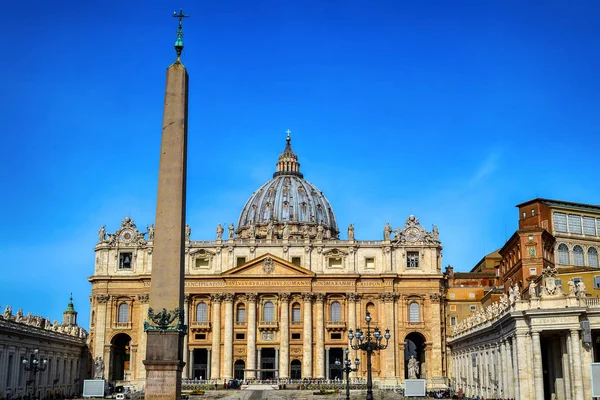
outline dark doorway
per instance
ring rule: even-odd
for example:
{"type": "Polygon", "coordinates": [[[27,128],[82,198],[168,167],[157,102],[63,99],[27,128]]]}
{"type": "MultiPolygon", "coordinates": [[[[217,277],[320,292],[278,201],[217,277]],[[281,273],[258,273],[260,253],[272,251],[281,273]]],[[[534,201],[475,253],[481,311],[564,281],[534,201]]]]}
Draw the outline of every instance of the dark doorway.
{"type": "Polygon", "coordinates": [[[208,349],[193,349],[193,379],[204,380],[209,379],[208,374],[208,349]]]}
{"type": "MultiPolygon", "coordinates": [[[[544,400],[549,400],[553,398],[567,398],[566,391],[564,384],[565,379],[563,374],[562,361],[563,356],[561,348],[561,335],[544,335],[543,332],[540,336],[540,347],[542,363],[544,396],[544,400]]],[[[566,337],[564,340],[566,346],[566,337]]]]}
{"type": "Polygon", "coordinates": [[[426,378],[426,368],[425,345],[425,339],[422,334],[416,332],[412,332],[406,336],[404,354],[404,364],[405,378],[408,379],[408,363],[412,356],[419,362],[419,366],[417,376],[417,378],[424,379],[426,378]]]}
{"type": "Polygon", "coordinates": [[[343,380],[343,373],[342,369],[344,360],[344,352],[342,348],[331,348],[329,351],[329,363],[328,367],[329,371],[328,378],[333,380],[338,379],[343,380]],[[335,363],[336,359],[340,363],[338,367],[335,363]]]}
{"type": "Polygon", "coordinates": [[[261,379],[265,380],[270,378],[271,380],[275,378],[275,348],[263,348],[259,351],[261,351],[261,364],[260,368],[264,371],[261,371],[261,379]]]}
{"type": "Polygon", "coordinates": [[[242,360],[237,360],[234,364],[234,379],[243,381],[245,378],[244,379],[245,362],[242,360]]]}
{"type": "Polygon", "coordinates": [[[296,379],[301,379],[301,372],[302,368],[301,361],[297,360],[293,360],[292,362],[291,360],[291,369],[290,378],[293,379],[298,380],[296,379]]]}
{"type": "Polygon", "coordinates": [[[111,340],[110,368],[109,379],[113,381],[122,381],[125,377],[125,371],[130,371],[130,349],[131,337],[123,333],[119,333],[111,340]]]}

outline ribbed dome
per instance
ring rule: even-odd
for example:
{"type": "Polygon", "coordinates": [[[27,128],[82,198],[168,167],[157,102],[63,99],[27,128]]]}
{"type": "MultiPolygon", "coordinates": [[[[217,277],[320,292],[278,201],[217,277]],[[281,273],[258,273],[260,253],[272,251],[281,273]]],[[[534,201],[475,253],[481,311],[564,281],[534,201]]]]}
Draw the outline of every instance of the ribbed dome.
{"type": "Polygon", "coordinates": [[[285,150],[279,157],[276,171],[273,175],[273,179],[267,182],[252,194],[242,210],[238,223],[237,233],[239,237],[246,238],[253,236],[260,238],[268,237],[272,238],[292,236],[304,236],[315,237],[320,235],[324,238],[337,238],[339,233],[335,217],[330,204],[322,192],[309,182],[305,181],[299,167],[298,158],[291,148],[291,139],[288,135],[285,150]]]}

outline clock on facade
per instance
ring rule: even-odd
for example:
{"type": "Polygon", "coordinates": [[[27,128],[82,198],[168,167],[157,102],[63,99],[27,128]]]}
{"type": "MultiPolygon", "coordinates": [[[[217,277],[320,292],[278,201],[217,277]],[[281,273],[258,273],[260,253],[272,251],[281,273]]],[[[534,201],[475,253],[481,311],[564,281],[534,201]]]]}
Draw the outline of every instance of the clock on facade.
{"type": "Polygon", "coordinates": [[[407,229],[405,233],[406,237],[406,240],[409,241],[413,242],[418,240],[420,236],[420,233],[418,229],[413,227],[408,229],[407,229]]]}
{"type": "Polygon", "coordinates": [[[126,241],[131,241],[133,238],[133,232],[129,230],[123,230],[120,234],[120,236],[121,240],[126,241]]]}

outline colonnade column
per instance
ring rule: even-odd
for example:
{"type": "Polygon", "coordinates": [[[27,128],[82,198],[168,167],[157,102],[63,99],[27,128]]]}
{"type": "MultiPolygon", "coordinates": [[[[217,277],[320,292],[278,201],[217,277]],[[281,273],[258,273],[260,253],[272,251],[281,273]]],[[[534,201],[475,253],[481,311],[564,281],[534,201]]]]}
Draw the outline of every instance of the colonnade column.
{"type": "MultiPolygon", "coordinates": [[[[193,349],[191,349],[189,350],[189,354],[188,361],[189,359],[188,372],[188,379],[192,379],[194,378],[193,373],[194,375],[193,364],[194,364],[193,349]]],[[[186,351],[183,352],[187,354],[188,352],[186,351]]]]}
{"type": "Polygon", "coordinates": [[[227,293],[224,298],[225,304],[224,338],[224,351],[223,374],[223,378],[228,380],[233,378],[232,372],[233,358],[233,309],[234,293],[227,293]]]}
{"type": "Polygon", "coordinates": [[[325,295],[322,293],[315,294],[316,314],[316,355],[315,359],[316,367],[316,378],[321,379],[325,378],[325,359],[324,320],[324,305],[325,295]]]}
{"type": "Polygon", "coordinates": [[[530,381],[530,377],[532,377],[532,371],[529,371],[527,357],[528,353],[527,348],[528,334],[525,332],[516,332],[515,351],[518,355],[516,366],[517,376],[517,385],[519,392],[519,398],[524,400],[529,399],[530,389],[531,386],[530,381]]]}
{"type": "Polygon", "coordinates": [[[302,374],[302,378],[312,378],[312,305],[313,293],[303,293],[302,295],[304,304],[303,305],[304,309],[303,318],[303,353],[302,374]]]}
{"type": "Polygon", "coordinates": [[[510,362],[510,358],[508,342],[505,338],[502,342],[502,357],[503,361],[502,374],[502,386],[503,384],[502,397],[504,398],[508,398],[512,397],[512,391],[511,386],[509,383],[511,379],[512,375],[512,366],[510,362]]]}
{"type": "Polygon", "coordinates": [[[207,349],[207,367],[206,378],[207,380],[210,379],[211,375],[211,363],[212,357],[211,352],[212,354],[212,349],[210,348],[207,349]]]}
{"type": "Polygon", "coordinates": [[[246,295],[247,301],[247,348],[246,352],[247,362],[247,368],[248,370],[246,378],[249,379],[256,379],[256,307],[257,293],[249,293],[246,295]]]}
{"type": "Polygon", "coordinates": [[[211,379],[220,379],[220,353],[221,331],[221,303],[223,298],[223,294],[211,294],[212,306],[212,346],[211,369],[211,379]]]}
{"type": "Polygon", "coordinates": [[[280,293],[279,298],[281,303],[280,340],[279,363],[279,378],[285,379],[289,378],[289,305],[290,293],[280,293]]]}
{"type": "Polygon", "coordinates": [[[571,377],[572,375],[571,365],[569,357],[570,351],[570,335],[565,334],[560,337],[561,358],[562,362],[562,367],[564,379],[565,393],[565,398],[570,398],[574,396],[571,383],[572,381],[571,377]]]}
{"type": "Polygon", "coordinates": [[[573,369],[573,373],[572,377],[575,378],[572,380],[574,389],[575,400],[583,400],[584,398],[582,383],[582,370],[581,359],[580,344],[579,333],[578,329],[571,329],[570,333],[571,341],[571,362],[573,369]]]}
{"type": "Polygon", "coordinates": [[[534,398],[537,400],[544,400],[544,394],[541,351],[540,334],[538,331],[532,331],[532,342],[533,364],[533,370],[535,394],[534,398]]]}

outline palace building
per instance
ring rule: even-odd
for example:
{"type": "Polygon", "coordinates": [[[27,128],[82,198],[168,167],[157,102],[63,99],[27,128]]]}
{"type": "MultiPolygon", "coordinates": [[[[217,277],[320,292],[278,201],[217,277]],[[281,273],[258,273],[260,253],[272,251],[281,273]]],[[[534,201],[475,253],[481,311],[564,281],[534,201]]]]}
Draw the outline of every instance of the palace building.
{"type": "MultiPolygon", "coordinates": [[[[193,240],[188,226],[185,237],[185,319],[188,329],[184,345],[185,359],[184,378],[205,380],[254,379],[331,379],[342,376],[334,361],[343,359],[350,329],[366,329],[366,313],[372,316],[371,327],[391,330],[388,348],[373,356],[373,379],[384,383],[401,384],[407,377],[407,363],[412,355],[420,362],[419,377],[426,379],[429,387],[444,387],[446,374],[444,288],[444,276],[442,272],[442,248],[437,227],[427,231],[415,216],[402,217],[403,225],[396,230],[382,221],[382,237],[371,240],[355,240],[353,224],[347,228],[347,239],[342,239],[333,208],[322,192],[304,177],[288,136],[284,151],[279,157],[273,177],[253,193],[241,210],[237,226],[217,227],[215,239],[193,240]]],[[[92,285],[91,321],[89,344],[94,361],[101,358],[105,366],[102,377],[117,384],[132,384],[139,388],[144,386],[146,374],[144,366],[146,338],[143,325],[148,316],[154,233],[153,225],[142,233],[131,218],[126,217],[112,234],[101,228],[95,250],[95,269],[89,280],[92,285]]],[[[355,376],[366,377],[366,359],[355,376]]],[[[353,351],[351,356],[361,359],[364,355],[353,351]]]]}

